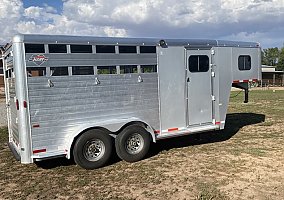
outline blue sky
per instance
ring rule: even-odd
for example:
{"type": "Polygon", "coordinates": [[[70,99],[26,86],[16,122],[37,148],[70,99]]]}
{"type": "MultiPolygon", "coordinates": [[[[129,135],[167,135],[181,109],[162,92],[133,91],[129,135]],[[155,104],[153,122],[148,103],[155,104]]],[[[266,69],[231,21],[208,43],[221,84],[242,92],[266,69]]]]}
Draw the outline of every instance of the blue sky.
{"type": "Polygon", "coordinates": [[[264,48],[271,47],[283,47],[284,39],[284,0],[179,0],[174,2],[171,0],[67,0],[1,0],[0,7],[0,44],[4,44],[10,41],[13,35],[18,33],[37,34],[54,34],[104,36],[136,37],[179,38],[197,38],[218,39],[260,42],[264,48]]]}
{"type": "Polygon", "coordinates": [[[63,8],[63,2],[60,0],[48,0],[50,1],[46,0],[23,0],[23,4],[24,8],[27,8],[31,6],[35,6],[44,7],[46,5],[54,7],[59,12],[57,13],[61,13],[63,8]]]}

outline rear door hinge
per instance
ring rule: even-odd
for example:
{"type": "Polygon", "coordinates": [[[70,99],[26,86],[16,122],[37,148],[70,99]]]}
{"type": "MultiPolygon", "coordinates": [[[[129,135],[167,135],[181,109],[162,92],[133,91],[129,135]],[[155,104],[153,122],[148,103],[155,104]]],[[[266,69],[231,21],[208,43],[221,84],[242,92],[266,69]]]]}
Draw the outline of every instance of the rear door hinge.
{"type": "Polygon", "coordinates": [[[215,101],[215,96],[214,95],[210,96],[212,97],[212,101],[215,101]]]}
{"type": "Polygon", "coordinates": [[[215,50],[212,49],[211,52],[212,55],[215,55],[215,50]]]}

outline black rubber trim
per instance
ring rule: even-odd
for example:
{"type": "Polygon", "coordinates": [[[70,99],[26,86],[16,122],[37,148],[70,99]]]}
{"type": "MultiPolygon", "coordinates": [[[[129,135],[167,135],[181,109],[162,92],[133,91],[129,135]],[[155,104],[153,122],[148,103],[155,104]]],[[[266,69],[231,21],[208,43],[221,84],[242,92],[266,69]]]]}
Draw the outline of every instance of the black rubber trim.
{"type": "Polygon", "coordinates": [[[20,161],[21,157],[20,159],[20,156],[14,147],[14,146],[11,141],[10,143],[9,141],[8,146],[13,154],[13,156],[14,156],[16,160],[20,161]]]}

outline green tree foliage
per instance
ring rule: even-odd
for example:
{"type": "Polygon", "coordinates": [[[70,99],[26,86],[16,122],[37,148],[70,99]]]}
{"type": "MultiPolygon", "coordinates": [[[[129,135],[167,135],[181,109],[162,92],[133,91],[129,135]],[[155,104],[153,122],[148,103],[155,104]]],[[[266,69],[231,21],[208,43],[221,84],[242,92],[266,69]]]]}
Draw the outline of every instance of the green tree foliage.
{"type": "Polygon", "coordinates": [[[261,56],[262,58],[262,63],[263,65],[276,66],[277,71],[278,70],[283,70],[284,72],[284,47],[280,49],[276,47],[274,48],[263,49],[261,56]]]}
{"type": "Polygon", "coordinates": [[[284,47],[280,49],[279,54],[279,58],[277,66],[277,70],[279,70],[284,71],[284,47]]]}
{"type": "Polygon", "coordinates": [[[276,66],[278,62],[279,56],[279,49],[276,47],[274,48],[263,49],[262,56],[262,64],[272,66],[276,66]]]}

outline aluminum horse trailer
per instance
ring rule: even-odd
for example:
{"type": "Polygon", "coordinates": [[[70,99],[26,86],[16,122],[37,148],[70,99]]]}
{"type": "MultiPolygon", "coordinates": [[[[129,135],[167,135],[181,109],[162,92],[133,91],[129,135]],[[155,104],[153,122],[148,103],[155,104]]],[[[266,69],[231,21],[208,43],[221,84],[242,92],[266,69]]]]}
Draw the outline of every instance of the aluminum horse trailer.
{"type": "Polygon", "coordinates": [[[45,159],[63,156],[69,159],[73,157],[76,163],[83,168],[92,169],[104,166],[110,158],[114,148],[120,158],[129,162],[134,162],[142,159],[147,154],[151,142],[162,139],[200,132],[224,129],[225,122],[231,87],[235,86],[247,89],[248,82],[261,80],[261,51],[259,43],[225,41],[217,40],[179,39],[127,38],[34,35],[15,35],[3,56],[5,76],[5,84],[9,137],[9,147],[17,158],[23,163],[31,163],[45,159]]]}

